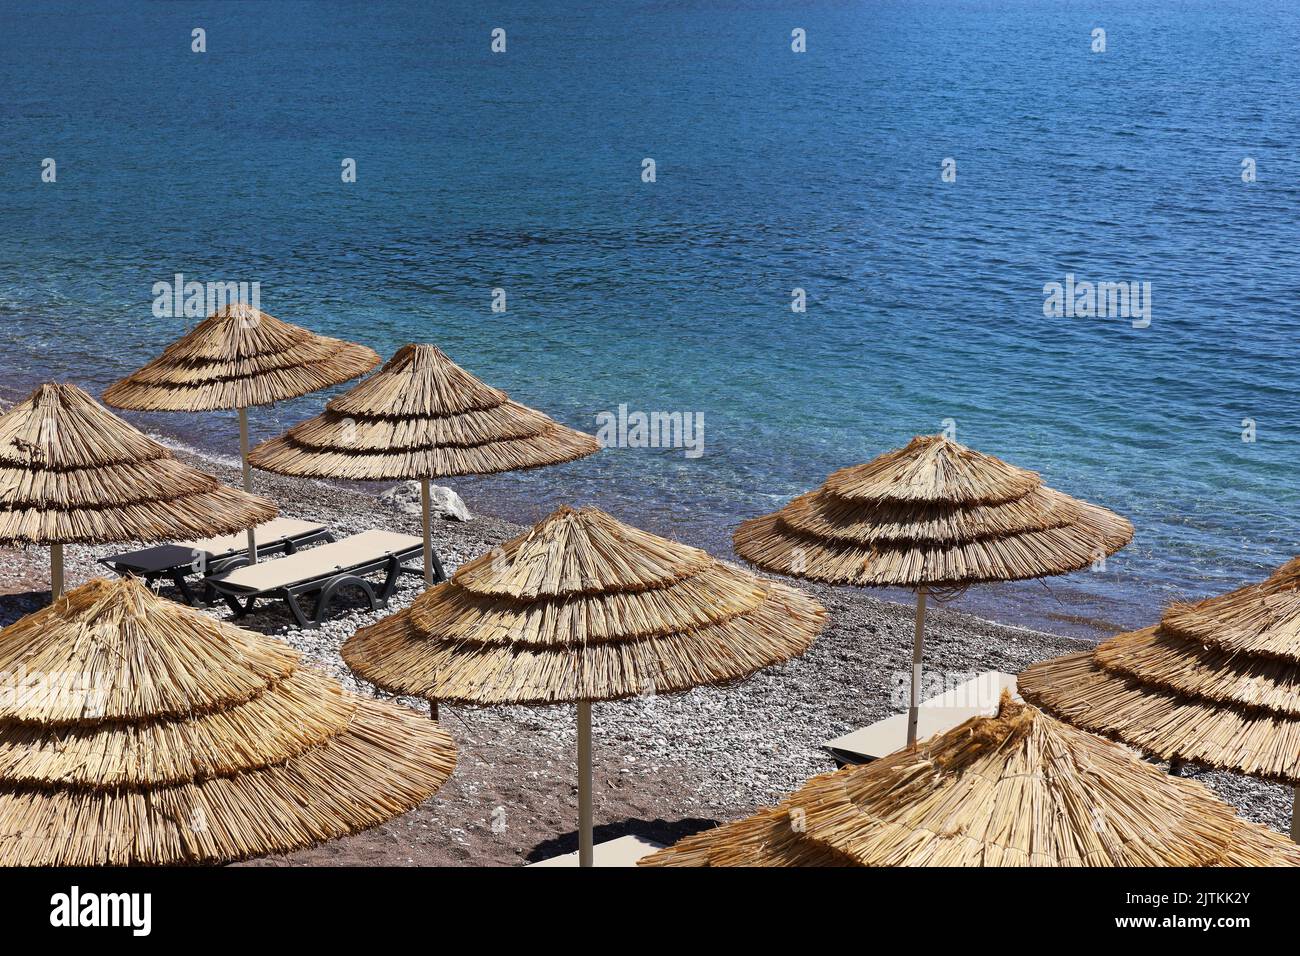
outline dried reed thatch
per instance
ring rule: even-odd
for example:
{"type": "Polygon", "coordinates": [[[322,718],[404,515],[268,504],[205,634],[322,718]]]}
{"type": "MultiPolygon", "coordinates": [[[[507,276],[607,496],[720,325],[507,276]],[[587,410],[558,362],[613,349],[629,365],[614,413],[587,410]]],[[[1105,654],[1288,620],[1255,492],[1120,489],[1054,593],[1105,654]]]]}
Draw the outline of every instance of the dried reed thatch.
{"type": "Polygon", "coordinates": [[[797,498],[777,512],[741,523],[733,537],[736,552],[756,566],[779,573],[837,584],[914,587],[918,590],[907,741],[911,746],[917,739],[926,597],[928,590],[961,588],[976,583],[1028,579],[1080,570],[1129,543],[1134,529],[1126,519],[1043,486],[1040,477],[939,435],[915,437],[908,445],[868,462],[832,473],[821,488],[797,498]]]}
{"type": "Polygon", "coordinates": [[[522,536],[464,566],[451,579],[428,590],[407,609],[357,632],[343,645],[343,659],[358,675],[395,692],[467,704],[531,704],[578,703],[579,865],[593,865],[591,702],[667,693],[735,680],[804,652],[824,623],[825,611],[803,593],[720,564],[703,552],[622,524],[599,510],[562,507],[522,536]]]}
{"type": "Polygon", "coordinates": [[[243,303],[233,303],[208,317],[189,333],[166,348],[161,356],[110,387],[104,394],[104,401],[117,408],[145,411],[198,411],[245,409],[301,396],[360,376],[378,365],[379,356],[370,348],[317,334],[284,322],[243,303]]]}
{"type": "Polygon", "coordinates": [[[97,404],[91,397],[73,385],[46,384],[0,417],[0,543],[95,543],[201,537],[234,532],[273,518],[277,512],[273,503],[221,485],[216,479],[180,463],[170,452],[97,404]]]}
{"type": "Polygon", "coordinates": [[[818,776],[775,808],[688,838],[639,862],[654,866],[1300,866],[1300,849],[1277,833],[1241,819],[1201,784],[1168,776],[1119,745],[1068,726],[1004,695],[999,716],[974,718],[954,730],[877,761],[818,776]]]}
{"type": "Polygon", "coordinates": [[[488,474],[567,462],[596,452],[600,445],[594,437],[560,425],[542,413],[515,402],[460,367],[434,346],[413,344],[402,347],[381,371],[330,402],[323,414],[291,428],[286,434],[256,446],[249,459],[258,468],[292,476],[362,480],[424,479],[469,474],[488,474]]]}
{"type": "Polygon", "coordinates": [[[1265,581],[1195,603],[1171,605],[1158,626],[1117,636],[1089,653],[1076,654],[1032,665],[1021,676],[1018,684],[1024,696],[1074,724],[1121,739],[1162,759],[1179,760],[1300,785],[1300,558],[1287,563],[1265,581]]]}
{"type": "Polygon", "coordinates": [[[451,580],[431,588],[406,610],[358,631],[343,647],[344,660],[357,674],[395,692],[469,704],[534,704],[610,700],[676,691],[733,680],[803,653],[823,624],[824,610],[803,593],[719,563],[703,552],[625,525],[599,510],[562,507],[527,533],[461,568],[451,580]]]}
{"type": "Polygon", "coordinates": [[[1130,542],[1134,527],[1120,516],[1042,486],[1039,476],[940,436],[918,436],[905,447],[863,464],[834,472],[821,488],[795,499],[778,512],[742,523],[733,536],[736,550],[744,559],[771,571],[825,582],[865,586],[952,587],[976,583],[1026,579],[1078,570],[1130,542]]]}
{"type": "Polygon", "coordinates": [[[0,632],[0,672],[19,682],[0,697],[0,865],[79,866],[217,863],[294,849],[364,829],[412,809],[439,789],[455,765],[453,741],[436,724],[406,709],[345,693],[335,682],[301,665],[295,650],[157,596],[137,580],[93,581],[0,632]]]}

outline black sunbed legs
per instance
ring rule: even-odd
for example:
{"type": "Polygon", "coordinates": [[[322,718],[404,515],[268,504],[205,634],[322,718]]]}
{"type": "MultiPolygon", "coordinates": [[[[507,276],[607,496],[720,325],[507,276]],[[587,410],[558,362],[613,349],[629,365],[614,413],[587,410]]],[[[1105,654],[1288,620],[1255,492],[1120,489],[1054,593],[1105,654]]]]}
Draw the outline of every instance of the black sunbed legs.
{"type": "Polygon", "coordinates": [[[376,609],[379,605],[376,599],[374,590],[370,583],[361,577],[347,575],[333,579],[321,592],[317,605],[315,626],[318,626],[327,616],[335,594],[345,586],[356,586],[364,593],[372,610],[376,609]]]}
{"type": "MultiPolygon", "coordinates": [[[[207,603],[195,594],[188,584],[184,572],[144,574],[140,579],[150,588],[156,590],[156,584],[160,579],[165,578],[173,583],[189,606],[202,607],[207,603]]],[[[126,568],[107,565],[122,577],[132,577],[138,573],[126,568]]]]}
{"type": "Polygon", "coordinates": [[[227,593],[222,593],[222,598],[237,618],[243,618],[253,611],[257,598],[256,596],[248,598],[246,602],[242,604],[235,596],[227,593]]]}
{"type": "MultiPolygon", "coordinates": [[[[384,582],[380,591],[380,598],[385,606],[396,589],[397,583],[402,570],[402,564],[400,558],[396,555],[389,555],[387,562],[387,570],[384,582]]],[[[372,610],[374,606],[372,602],[372,610]]]]}
{"type": "Polygon", "coordinates": [[[397,586],[400,575],[406,571],[399,556],[391,554],[387,559],[385,580],[377,592],[370,582],[355,574],[340,574],[329,580],[320,589],[312,619],[308,619],[298,599],[306,591],[298,592],[290,591],[286,593],[286,602],[300,627],[314,629],[318,628],[328,615],[335,596],[345,587],[357,587],[366,596],[371,610],[386,607],[397,586]]]}
{"type": "MultiPolygon", "coordinates": [[[[433,583],[435,584],[444,582],[448,579],[441,561],[436,551],[432,553],[433,565],[433,583]]],[[[409,566],[403,565],[399,573],[423,578],[424,570],[422,564],[417,566],[409,566]]]]}
{"type": "MultiPolygon", "coordinates": [[[[146,586],[156,590],[156,584],[161,578],[165,578],[172,582],[180,592],[187,605],[200,607],[204,606],[189,586],[183,573],[174,574],[148,574],[143,576],[143,580],[146,586]]],[[[118,572],[120,576],[127,577],[133,576],[131,570],[123,569],[118,572]]]]}
{"type": "MultiPolygon", "coordinates": [[[[218,592],[212,586],[209,579],[249,564],[248,556],[244,554],[239,556],[218,560],[209,564],[201,580],[203,593],[199,606],[209,606],[218,599],[218,592]]],[[[232,609],[242,617],[236,605],[232,604],[230,598],[223,594],[221,596],[232,609]]]]}
{"type": "Polygon", "coordinates": [[[206,605],[206,601],[200,599],[193,591],[188,584],[184,573],[178,573],[171,575],[171,579],[189,606],[201,607],[206,605]]]}
{"type": "MultiPolygon", "coordinates": [[[[305,616],[298,600],[298,596],[289,592],[285,597],[286,603],[299,627],[305,629],[315,629],[320,627],[320,606],[318,603],[317,614],[317,620],[311,621],[305,616]]],[[[323,592],[320,601],[324,603],[324,594],[323,592]]]]}

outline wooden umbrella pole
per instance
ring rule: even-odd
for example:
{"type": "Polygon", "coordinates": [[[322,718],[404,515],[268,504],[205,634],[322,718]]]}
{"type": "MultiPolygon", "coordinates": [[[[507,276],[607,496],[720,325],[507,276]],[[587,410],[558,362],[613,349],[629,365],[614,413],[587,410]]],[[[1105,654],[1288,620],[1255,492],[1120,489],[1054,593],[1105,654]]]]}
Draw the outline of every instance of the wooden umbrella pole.
{"type": "Polygon", "coordinates": [[[431,538],[431,496],[430,481],[427,477],[421,480],[421,489],[423,524],[423,540],[424,580],[427,588],[433,584],[433,554],[431,538]]]}
{"type": "Polygon", "coordinates": [[[1293,808],[1290,835],[1294,842],[1300,843],[1300,784],[1293,791],[1293,808]]]}
{"type": "Polygon", "coordinates": [[[64,573],[64,556],[62,543],[53,543],[51,547],[51,593],[52,599],[56,599],[64,593],[65,578],[64,573]]]}
{"type": "Polygon", "coordinates": [[[593,867],[593,812],[592,789],[591,718],[591,701],[578,701],[577,708],[579,811],[579,867],[593,867]]]}
{"type": "MultiPolygon", "coordinates": [[[[249,460],[249,436],[247,412],[246,408],[242,407],[238,409],[239,418],[243,490],[251,494],[251,476],[249,460]]],[[[250,527],[247,531],[247,544],[249,561],[253,564],[257,564],[257,553],[255,533],[254,529],[250,527]]]]}
{"type": "Polygon", "coordinates": [[[927,588],[923,585],[918,587],[912,664],[911,685],[907,732],[907,747],[913,747],[917,740],[921,686],[923,643],[927,588]]]}

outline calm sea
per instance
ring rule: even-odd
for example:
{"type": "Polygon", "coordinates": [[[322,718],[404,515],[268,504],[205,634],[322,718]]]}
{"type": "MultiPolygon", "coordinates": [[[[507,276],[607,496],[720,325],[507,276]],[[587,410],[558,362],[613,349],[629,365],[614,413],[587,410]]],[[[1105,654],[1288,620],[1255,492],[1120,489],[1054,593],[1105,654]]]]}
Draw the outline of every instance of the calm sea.
{"type": "MultiPolygon", "coordinates": [[[[0,389],[11,398],[45,379],[75,380],[97,392],[184,331],[187,320],[152,315],[152,284],[172,277],[259,282],[263,310],[388,353],[405,341],[433,341],[478,375],[570,424],[592,430],[601,411],[679,411],[704,415],[705,451],[618,449],[558,469],[455,483],[472,505],[535,519],[563,501],[596,503],[633,522],[727,553],[734,524],[820,482],[828,473],[954,423],[958,440],[1040,471],[1051,485],[1129,515],[1138,536],[1103,572],[972,591],[959,605],[1003,620],[1081,633],[1149,622],[1167,599],[1236,587],[1300,551],[1300,303],[1300,4],[1287,0],[1107,4],[1028,0],[863,2],[0,4],[0,389]],[[1076,280],[1150,283],[1151,318],[1044,316],[1044,284],[1076,280]],[[191,52],[193,29],[206,30],[206,53],[191,52]],[[506,290],[506,312],[492,312],[492,289],[506,290]],[[43,159],[55,159],[57,182],[42,182],[43,159]],[[505,30],[506,52],[490,51],[493,29],[505,30]],[[791,51],[793,30],[806,31],[806,53],[791,51]],[[806,312],[791,311],[793,289],[806,291],[806,312]],[[356,160],[356,183],[341,181],[346,158],[356,160]]],[[[211,449],[235,450],[233,415],[137,417],[135,421],[211,449]]],[[[253,414],[260,438],[319,409],[323,394],[253,414]]]]}

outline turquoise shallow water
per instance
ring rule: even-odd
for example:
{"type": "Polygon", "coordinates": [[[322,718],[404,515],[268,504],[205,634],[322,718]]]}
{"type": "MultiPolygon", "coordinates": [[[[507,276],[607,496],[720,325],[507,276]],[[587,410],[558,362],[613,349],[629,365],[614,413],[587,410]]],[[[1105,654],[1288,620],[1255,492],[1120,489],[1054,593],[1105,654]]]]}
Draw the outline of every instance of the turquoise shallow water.
{"type": "MultiPolygon", "coordinates": [[[[1148,622],[1170,597],[1220,591],[1261,575],[1298,551],[1300,235],[1300,7],[1290,2],[1150,4],[884,2],[865,4],[610,3],[594,4],[276,4],[0,5],[0,349],[0,390],[11,396],[53,377],[99,389],[144,361],[186,326],[151,314],[152,285],[179,272],[201,280],[259,281],[266,312],[390,352],[406,340],[434,341],[472,371],[569,424],[594,430],[598,413],[619,407],[703,414],[705,451],[618,449],[558,469],[457,483],[471,503],[535,519],[562,501],[594,502],[629,520],[727,553],[730,528],[849,465],[955,421],[958,439],[1041,472],[1051,485],[1129,515],[1139,534],[1101,573],[970,592],[958,605],[1005,620],[1083,633],[1148,622]],[[1138,330],[1125,318],[1045,317],[1043,285],[1078,278],[1151,283],[1151,326],[1138,330]],[[208,53],[189,51],[193,27],[207,29],[208,53]],[[808,53],[790,51],[792,28],[807,30],[808,53]],[[490,30],[506,29],[506,53],[489,52],[490,30]],[[39,181],[44,157],[57,159],[57,183],[39,181]],[[341,183],[342,158],[357,159],[357,182],[341,183]],[[506,289],[508,312],[491,312],[491,289],[506,289]],[[792,288],[807,290],[807,312],[790,311],[792,288]],[[1096,26],[1107,30],[1106,53],[1089,50],[1096,26]],[[657,182],[641,182],[643,158],[657,161],[657,182]],[[1257,182],[1241,181],[1244,158],[1256,160],[1257,182]],[[956,182],[940,177],[947,157],[957,160],[956,182]],[[1256,441],[1242,442],[1243,419],[1255,420],[1256,441]]],[[[234,416],[135,418],[207,447],[233,450],[234,416]]],[[[323,395],[253,413],[258,438],[317,411],[323,395]]]]}

